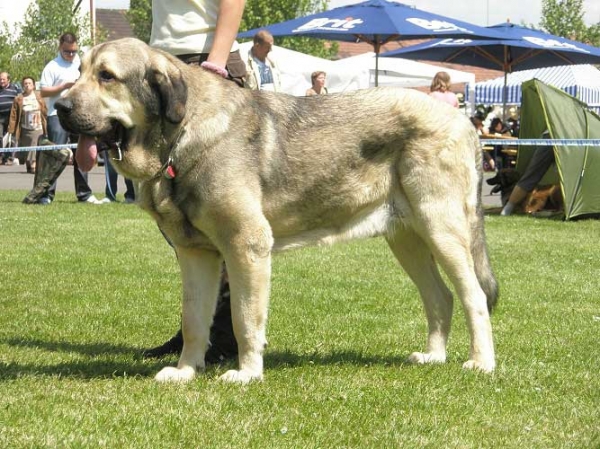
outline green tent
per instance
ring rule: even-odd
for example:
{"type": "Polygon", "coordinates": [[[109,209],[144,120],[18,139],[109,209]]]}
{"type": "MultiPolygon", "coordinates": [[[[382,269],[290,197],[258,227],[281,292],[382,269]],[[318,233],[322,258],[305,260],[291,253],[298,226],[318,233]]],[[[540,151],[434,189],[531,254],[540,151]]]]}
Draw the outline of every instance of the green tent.
{"type": "MultiPolygon", "coordinates": [[[[552,139],[600,139],[600,116],[589,110],[586,104],[562,91],[537,80],[533,79],[522,84],[521,128],[519,138],[539,139],[547,129],[552,139]]],[[[600,147],[588,146],[554,146],[556,162],[547,172],[540,184],[560,184],[565,204],[565,219],[589,216],[600,215],[600,147]]],[[[536,147],[532,146],[519,146],[516,170],[523,174],[536,147]]]]}

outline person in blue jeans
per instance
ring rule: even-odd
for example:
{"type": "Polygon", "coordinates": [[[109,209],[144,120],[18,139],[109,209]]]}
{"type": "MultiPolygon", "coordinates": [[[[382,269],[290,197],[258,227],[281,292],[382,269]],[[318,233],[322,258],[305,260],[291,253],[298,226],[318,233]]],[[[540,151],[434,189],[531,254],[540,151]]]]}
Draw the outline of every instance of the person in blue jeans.
{"type": "MultiPolygon", "coordinates": [[[[93,194],[88,182],[88,174],[80,170],[74,157],[73,159],[74,171],[74,181],[76,197],[79,202],[83,202],[95,204],[101,204],[93,194]]],[[[61,126],[57,115],[47,117],[48,140],[57,144],[66,144],[70,142],[77,143],[78,136],[67,133],[61,126]]],[[[49,188],[48,197],[49,202],[53,201],[56,191],[56,182],[49,188]]],[[[72,153],[75,153],[75,148],[72,153]]]]}
{"type": "MultiPolygon", "coordinates": [[[[78,55],[78,42],[76,36],[71,33],[65,33],[59,37],[59,49],[57,57],[48,63],[44,68],[40,80],[40,94],[46,101],[48,108],[47,127],[48,139],[56,144],[66,144],[70,141],[76,143],[78,139],[63,129],[60,123],[54,106],[56,101],[68,91],[79,77],[80,59],[78,55]]],[[[88,182],[88,175],[80,170],[74,159],[74,174],[75,190],[78,201],[83,203],[102,204],[93,194],[88,182]]],[[[40,204],[50,204],[55,196],[56,186],[56,181],[50,188],[47,196],[40,200],[40,204]]]]}
{"type": "MultiPolygon", "coordinates": [[[[101,201],[104,203],[117,201],[116,197],[118,189],[118,173],[110,162],[110,158],[105,151],[104,156],[106,179],[105,195],[107,196],[101,201]]],[[[126,189],[124,196],[124,203],[135,203],[135,194],[133,182],[129,178],[124,178],[126,189]]]]}

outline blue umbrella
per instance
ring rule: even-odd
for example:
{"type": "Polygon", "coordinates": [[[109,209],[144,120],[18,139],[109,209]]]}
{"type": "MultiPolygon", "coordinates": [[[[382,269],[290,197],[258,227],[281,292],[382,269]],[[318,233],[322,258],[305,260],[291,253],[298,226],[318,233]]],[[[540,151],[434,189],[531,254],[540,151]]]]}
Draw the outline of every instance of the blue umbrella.
{"type": "Polygon", "coordinates": [[[274,36],[300,36],[331,40],[354,42],[365,42],[372,45],[376,54],[376,84],[377,86],[378,57],[381,46],[390,41],[421,38],[433,38],[441,36],[448,38],[463,38],[467,37],[497,39],[502,38],[501,34],[492,30],[417,9],[401,3],[383,0],[369,0],[361,3],[343,6],[315,14],[239,33],[238,38],[251,38],[260,30],[267,30],[274,36]]]}
{"type": "Polygon", "coordinates": [[[506,105],[506,86],[507,74],[517,68],[520,70],[560,65],[600,63],[600,48],[595,47],[536,30],[509,23],[502,23],[488,28],[505,36],[501,40],[443,39],[437,39],[420,44],[384,53],[383,57],[399,57],[407,59],[455,63],[493,69],[504,70],[505,83],[503,101],[506,105]]]}

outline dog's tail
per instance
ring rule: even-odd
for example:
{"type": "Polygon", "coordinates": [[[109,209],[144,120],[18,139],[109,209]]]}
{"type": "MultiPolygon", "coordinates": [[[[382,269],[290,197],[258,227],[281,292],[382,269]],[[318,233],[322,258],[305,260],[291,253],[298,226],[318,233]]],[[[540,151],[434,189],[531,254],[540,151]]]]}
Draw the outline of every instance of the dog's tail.
{"type": "Polygon", "coordinates": [[[491,313],[498,300],[499,290],[497,282],[493,272],[489,258],[487,249],[484,225],[484,214],[481,199],[481,192],[483,179],[480,175],[478,186],[479,197],[475,220],[471,225],[472,244],[471,249],[474,265],[475,272],[480,285],[487,298],[487,304],[489,312],[491,313]]]}

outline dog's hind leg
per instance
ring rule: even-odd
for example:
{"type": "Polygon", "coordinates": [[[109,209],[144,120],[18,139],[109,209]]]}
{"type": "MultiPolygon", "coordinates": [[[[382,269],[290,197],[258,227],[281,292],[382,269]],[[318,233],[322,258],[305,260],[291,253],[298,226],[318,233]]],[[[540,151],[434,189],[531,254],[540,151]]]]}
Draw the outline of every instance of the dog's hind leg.
{"type": "Polygon", "coordinates": [[[386,239],[389,245],[400,264],[418,288],[423,302],[428,323],[428,334],[426,352],[414,352],[409,357],[410,362],[419,364],[432,363],[442,363],[446,361],[446,347],[451,325],[453,302],[452,294],[443,281],[438,270],[437,266],[427,245],[415,232],[409,229],[403,228],[396,231],[394,235],[386,239]]]}
{"type": "MultiPolygon", "coordinates": [[[[429,246],[435,258],[450,279],[462,303],[471,339],[469,360],[462,367],[489,372],[494,370],[495,360],[491,326],[486,295],[478,280],[472,248],[474,244],[473,238],[483,238],[483,235],[478,236],[471,234],[472,229],[465,214],[456,213],[452,214],[448,213],[428,215],[427,210],[440,210],[433,207],[420,210],[423,223],[419,228],[427,231],[427,235],[422,236],[429,246]]],[[[484,246],[486,242],[476,242],[484,246]]]]}
{"type": "Polygon", "coordinates": [[[210,329],[215,311],[218,293],[222,258],[218,253],[210,251],[176,248],[181,273],[183,289],[182,320],[183,342],[183,349],[177,367],[165,367],[156,375],[155,379],[160,382],[185,382],[193,380],[198,370],[204,369],[205,364],[204,359],[209,342],[210,329]]]}

